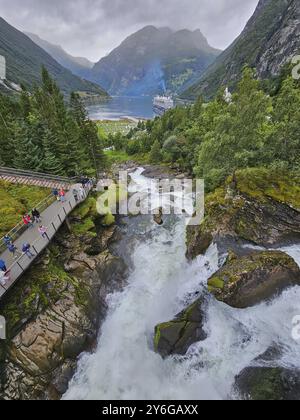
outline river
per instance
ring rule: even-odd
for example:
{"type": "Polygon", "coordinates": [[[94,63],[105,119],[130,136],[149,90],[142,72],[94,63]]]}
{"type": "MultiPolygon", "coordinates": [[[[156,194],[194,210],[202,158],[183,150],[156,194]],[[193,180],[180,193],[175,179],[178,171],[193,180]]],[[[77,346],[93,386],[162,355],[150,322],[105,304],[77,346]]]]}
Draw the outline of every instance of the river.
{"type": "Polygon", "coordinates": [[[127,117],[131,117],[139,119],[151,119],[154,117],[153,106],[153,98],[149,96],[143,97],[113,97],[109,100],[102,102],[98,104],[87,106],[88,115],[90,119],[95,120],[117,120],[122,119],[127,117]]]}
{"type": "MultiPolygon", "coordinates": [[[[300,345],[292,337],[292,318],[300,313],[300,287],[291,288],[270,303],[264,303],[249,309],[237,310],[219,302],[207,294],[205,286],[208,278],[218,269],[218,255],[215,247],[211,246],[206,255],[189,264],[185,257],[185,220],[170,215],[161,227],[154,224],[150,215],[127,219],[127,225],[123,227],[125,237],[118,245],[119,252],[130,264],[130,273],[127,285],[123,291],[110,295],[108,299],[109,311],[99,334],[98,344],[93,354],[85,354],[81,356],[76,374],[71,382],[64,399],[69,400],[124,400],[128,399],[163,400],[223,400],[240,397],[232,392],[234,377],[275,343],[285,350],[276,362],[277,366],[300,368],[300,345]],[[192,346],[185,357],[171,357],[165,360],[153,351],[153,335],[155,325],[171,319],[201,294],[208,300],[205,328],[208,335],[207,339],[192,346]]],[[[295,246],[284,249],[290,255],[300,264],[300,248],[295,246]]],[[[139,187],[147,181],[138,170],[132,177],[139,187]]]]}

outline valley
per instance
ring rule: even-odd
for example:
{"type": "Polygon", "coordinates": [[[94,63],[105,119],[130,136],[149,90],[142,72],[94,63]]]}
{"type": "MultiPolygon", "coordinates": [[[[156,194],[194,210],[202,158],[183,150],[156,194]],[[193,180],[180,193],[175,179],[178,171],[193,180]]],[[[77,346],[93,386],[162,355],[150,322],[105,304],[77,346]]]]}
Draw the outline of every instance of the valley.
{"type": "Polygon", "coordinates": [[[98,401],[101,414],[137,416],[137,401],[159,401],[152,414],[159,415],[160,403],[171,401],[174,413],[190,401],[300,401],[299,312],[300,282],[300,82],[295,75],[300,47],[300,5],[296,0],[256,0],[228,5],[201,0],[196,11],[194,2],[143,0],[143,6],[113,8],[112,3],[100,4],[91,12],[86,0],[71,5],[66,2],[46,8],[33,0],[37,11],[24,3],[20,16],[6,14],[0,21],[0,53],[3,57],[0,99],[0,243],[0,401],[98,401]],[[50,194],[51,198],[37,219],[32,210],[50,194]],[[18,281],[13,277],[16,266],[19,271],[18,281]],[[36,239],[44,246],[35,250],[36,239]],[[56,219],[50,218],[53,205],[56,219]],[[43,32],[39,22],[47,22],[43,32]]]}

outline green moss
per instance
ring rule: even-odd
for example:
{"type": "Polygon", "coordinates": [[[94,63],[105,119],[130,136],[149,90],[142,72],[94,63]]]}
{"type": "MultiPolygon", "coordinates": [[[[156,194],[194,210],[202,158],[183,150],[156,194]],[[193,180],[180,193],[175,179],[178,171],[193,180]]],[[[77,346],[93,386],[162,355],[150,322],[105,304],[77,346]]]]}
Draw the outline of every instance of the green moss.
{"type": "Polygon", "coordinates": [[[98,215],[96,205],[96,199],[94,196],[90,196],[72,212],[72,216],[78,218],[83,219],[89,216],[90,217],[97,217],[98,215]]]}
{"type": "Polygon", "coordinates": [[[69,275],[64,268],[63,263],[60,259],[59,251],[56,246],[51,245],[49,248],[49,255],[43,257],[43,263],[47,261],[47,265],[40,264],[32,266],[22,278],[14,287],[12,291],[1,301],[0,308],[0,313],[6,318],[7,326],[8,339],[12,338],[22,325],[25,320],[34,318],[40,313],[65,296],[68,296],[70,287],[75,288],[75,304],[86,307],[89,301],[89,289],[84,284],[75,277],[69,275]]]}
{"type": "Polygon", "coordinates": [[[165,322],[167,323],[162,323],[156,326],[155,329],[154,345],[155,351],[157,351],[159,346],[159,344],[161,337],[162,331],[165,329],[167,329],[173,326],[176,322],[165,322]]]}
{"type": "Polygon", "coordinates": [[[49,196],[51,192],[49,189],[23,185],[19,184],[11,184],[0,180],[0,206],[1,210],[0,227],[0,238],[9,231],[18,223],[22,220],[23,214],[32,210],[32,208],[49,196]]]}
{"type": "Polygon", "coordinates": [[[223,290],[224,289],[224,285],[225,283],[223,279],[218,277],[213,277],[208,281],[208,285],[209,291],[216,290],[214,289],[219,289],[223,290]]]}
{"type": "Polygon", "coordinates": [[[208,281],[208,288],[210,292],[227,291],[226,287],[239,282],[244,276],[257,270],[262,270],[274,267],[278,267],[281,266],[293,270],[297,268],[297,266],[293,259],[288,255],[279,251],[265,251],[238,258],[229,259],[223,268],[222,268],[213,276],[208,281]]]}
{"type": "MultiPolygon", "coordinates": [[[[251,197],[264,202],[271,198],[276,201],[290,205],[296,209],[300,209],[300,181],[299,177],[292,173],[282,172],[283,171],[278,172],[273,170],[262,168],[251,168],[237,171],[236,175],[237,183],[237,187],[239,191],[251,197]]],[[[231,177],[227,182],[233,181],[231,177]]]]}
{"type": "Polygon", "coordinates": [[[160,325],[157,325],[155,329],[154,344],[155,351],[158,351],[159,341],[160,343],[161,334],[160,325]]]}
{"type": "Polygon", "coordinates": [[[114,224],[116,220],[115,221],[115,216],[110,213],[108,213],[104,218],[102,222],[103,224],[103,225],[108,227],[114,224]]]}
{"type": "Polygon", "coordinates": [[[260,369],[256,369],[255,376],[251,375],[250,379],[246,385],[247,390],[247,394],[250,395],[251,399],[255,401],[263,401],[282,400],[285,391],[284,388],[284,383],[281,377],[281,370],[277,368],[262,368],[260,369]]]}
{"type": "Polygon", "coordinates": [[[96,237],[97,236],[96,232],[92,232],[94,229],[95,231],[95,224],[92,218],[90,217],[88,217],[81,222],[72,224],[72,231],[74,234],[79,236],[82,235],[89,233],[92,237],[96,237]]]}

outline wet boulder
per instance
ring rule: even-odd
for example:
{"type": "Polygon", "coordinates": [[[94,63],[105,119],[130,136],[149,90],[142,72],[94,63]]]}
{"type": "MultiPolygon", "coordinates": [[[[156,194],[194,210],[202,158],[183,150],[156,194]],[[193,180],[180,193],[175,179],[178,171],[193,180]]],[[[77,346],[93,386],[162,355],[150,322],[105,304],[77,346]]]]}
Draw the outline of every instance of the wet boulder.
{"type": "Polygon", "coordinates": [[[278,367],[249,367],[245,369],[236,377],[235,388],[240,395],[242,399],[247,400],[270,401],[286,400],[291,401],[298,401],[300,398],[300,371],[278,367]]]}
{"type": "Polygon", "coordinates": [[[206,196],[205,201],[205,218],[199,226],[187,226],[187,256],[189,260],[205,253],[210,245],[215,242],[221,253],[225,243],[230,239],[231,247],[235,248],[240,243],[246,242],[269,248],[279,247],[300,241],[300,196],[299,177],[289,173],[276,172],[271,170],[254,168],[236,171],[234,177],[229,177],[222,186],[206,196]]]}
{"type": "Polygon", "coordinates": [[[155,351],[163,357],[167,357],[171,355],[185,355],[192,344],[206,339],[207,335],[203,327],[204,323],[205,303],[203,299],[199,299],[185,310],[178,315],[174,320],[157,325],[155,329],[155,337],[154,341],[155,351]]]}
{"type": "Polygon", "coordinates": [[[208,289],[218,300],[225,303],[234,308],[245,308],[253,306],[260,303],[265,300],[270,299],[290,286],[300,285],[300,270],[296,263],[291,257],[284,253],[279,251],[266,251],[262,252],[257,252],[241,257],[231,256],[220,270],[208,280],[208,289]]]}

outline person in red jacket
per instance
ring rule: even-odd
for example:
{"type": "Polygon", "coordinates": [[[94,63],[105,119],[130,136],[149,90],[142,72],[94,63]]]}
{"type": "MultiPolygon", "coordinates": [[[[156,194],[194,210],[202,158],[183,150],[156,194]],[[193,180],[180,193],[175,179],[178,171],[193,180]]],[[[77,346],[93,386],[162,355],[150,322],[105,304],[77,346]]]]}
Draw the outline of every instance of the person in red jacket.
{"type": "Polygon", "coordinates": [[[30,216],[27,214],[23,216],[23,221],[24,225],[30,228],[34,227],[33,223],[30,216]]]}
{"type": "Polygon", "coordinates": [[[65,202],[65,198],[66,194],[63,188],[61,188],[59,192],[60,201],[63,203],[65,202]]]}

